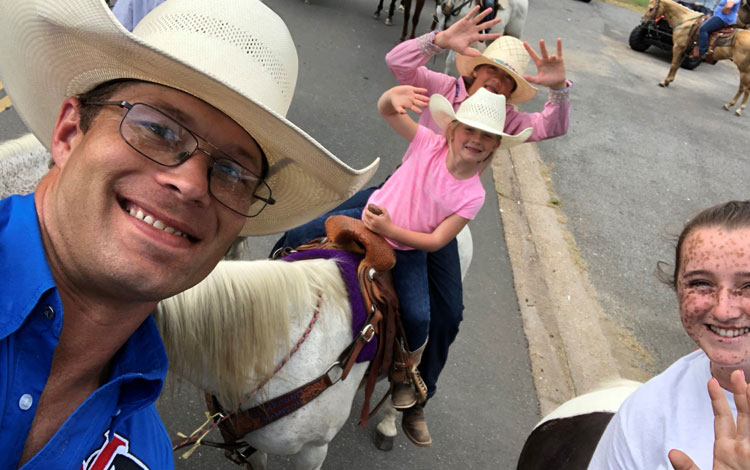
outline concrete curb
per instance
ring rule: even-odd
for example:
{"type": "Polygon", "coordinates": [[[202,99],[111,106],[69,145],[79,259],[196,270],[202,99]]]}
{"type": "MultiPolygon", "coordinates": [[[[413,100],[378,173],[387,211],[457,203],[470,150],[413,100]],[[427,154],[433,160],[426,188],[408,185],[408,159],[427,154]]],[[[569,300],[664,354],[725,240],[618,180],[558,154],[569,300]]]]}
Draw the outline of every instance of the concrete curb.
{"type": "Polygon", "coordinates": [[[528,342],[533,376],[542,414],[546,415],[568,399],[596,389],[604,382],[619,378],[618,368],[599,322],[603,314],[587,276],[576,264],[567,240],[573,240],[559,220],[558,212],[550,203],[551,198],[541,172],[541,163],[535,143],[527,143],[506,151],[499,151],[493,160],[493,173],[516,290],[526,337],[528,342]]]}

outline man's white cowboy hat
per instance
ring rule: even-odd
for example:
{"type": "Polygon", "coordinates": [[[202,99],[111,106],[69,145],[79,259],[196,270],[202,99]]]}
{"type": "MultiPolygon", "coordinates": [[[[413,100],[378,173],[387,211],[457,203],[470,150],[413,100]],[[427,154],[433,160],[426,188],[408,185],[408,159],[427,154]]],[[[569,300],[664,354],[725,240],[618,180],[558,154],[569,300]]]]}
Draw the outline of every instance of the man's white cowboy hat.
{"type": "Polygon", "coordinates": [[[521,40],[511,36],[502,36],[490,44],[484,51],[481,56],[474,57],[458,54],[456,58],[456,66],[460,76],[471,76],[475,68],[480,65],[491,65],[504,71],[516,82],[516,88],[508,99],[508,103],[520,103],[532,99],[538,91],[535,87],[531,86],[523,77],[529,61],[530,57],[521,40]]]}
{"type": "Polygon", "coordinates": [[[527,128],[516,135],[507,134],[503,132],[506,118],[506,100],[504,95],[493,93],[482,87],[460,105],[458,111],[454,112],[452,105],[444,96],[437,94],[431,95],[429,103],[429,109],[433,119],[444,132],[454,120],[473,128],[494,134],[502,137],[501,143],[498,149],[506,149],[520,144],[526,141],[532,133],[532,128],[527,128]]]}
{"type": "Polygon", "coordinates": [[[285,24],[274,12],[257,0],[169,0],[155,8],[129,33],[114,17],[104,0],[1,0],[0,5],[0,78],[22,120],[48,149],[61,102],[67,97],[80,94],[113,79],[136,79],[165,85],[188,93],[214,106],[243,127],[259,143],[268,158],[270,169],[267,180],[277,204],[266,207],[257,217],[248,219],[240,235],[259,235],[279,232],[299,225],[322,214],[353,194],[367,182],[377,169],[378,159],[362,170],[353,170],[285,118],[296,86],[298,63],[295,45],[285,24]]]}

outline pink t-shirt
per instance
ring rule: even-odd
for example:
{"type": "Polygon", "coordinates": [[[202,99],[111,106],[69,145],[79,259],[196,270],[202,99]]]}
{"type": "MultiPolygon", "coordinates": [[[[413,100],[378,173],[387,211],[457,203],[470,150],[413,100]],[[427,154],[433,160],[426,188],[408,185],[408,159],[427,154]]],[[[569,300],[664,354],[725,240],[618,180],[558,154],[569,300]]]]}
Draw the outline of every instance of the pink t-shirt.
{"type": "MultiPolygon", "coordinates": [[[[431,233],[449,216],[455,213],[466,219],[473,219],[480,209],[484,201],[485,193],[478,174],[463,180],[458,180],[451,175],[446,166],[446,159],[448,148],[445,138],[420,125],[416,134],[405,154],[401,165],[384,184],[381,189],[374,191],[367,202],[387,209],[394,224],[408,230],[425,233],[431,233]]],[[[413,248],[385,239],[396,249],[409,250],[413,248]]]]}

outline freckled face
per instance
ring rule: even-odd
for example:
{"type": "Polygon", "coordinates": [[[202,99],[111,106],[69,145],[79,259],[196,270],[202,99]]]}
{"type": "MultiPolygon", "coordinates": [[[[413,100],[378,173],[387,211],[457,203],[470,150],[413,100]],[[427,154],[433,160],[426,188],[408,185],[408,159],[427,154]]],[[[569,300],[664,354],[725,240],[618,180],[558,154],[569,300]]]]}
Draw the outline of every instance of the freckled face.
{"type": "Polygon", "coordinates": [[[750,229],[729,230],[717,227],[705,227],[696,230],[684,240],[680,255],[682,264],[677,279],[677,294],[682,324],[687,333],[709,357],[713,366],[724,367],[750,367],[750,229]]]}

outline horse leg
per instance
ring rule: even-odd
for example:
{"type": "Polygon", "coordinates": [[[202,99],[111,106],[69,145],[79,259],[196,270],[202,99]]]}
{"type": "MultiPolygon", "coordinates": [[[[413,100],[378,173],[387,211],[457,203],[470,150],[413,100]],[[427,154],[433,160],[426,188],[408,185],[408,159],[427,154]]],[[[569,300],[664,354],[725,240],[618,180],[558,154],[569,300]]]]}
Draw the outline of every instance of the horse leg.
{"type": "Polygon", "coordinates": [[[678,70],[681,64],[686,46],[681,46],[676,43],[673,48],[672,58],[670,68],[667,77],[663,81],[658,84],[662,87],[667,87],[673,81],[678,70]]]}
{"type": "Polygon", "coordinates": [[[416,0],[414,15],[412,19],[412,31],[410,36],[410,40],[415,38],[416,29],[425,0],[416,0]]]}
{"type": "Polygon", "coordinates": [[[379,0],[376,10],[373,14],[372,17],[376,19],[380,17],[380,12],[382,11],[383,5],[384,0],[379,0]]]}
{"type": "Polygon", "coordinates": [[[315,445],[311,443],[307,443],[302,448],[294,457],[295,470],[320,470],[326,457],[328,448],[328,443],[321,445],[315,445]]]}
{"type": "Polygon", "coordinates": [[[742,101],[740,107],[735,112],[737,116],[741,116],[741,114],[745,107],[750,96],[750,80],[748,81],[743,80],[742,86],[743,88],[744,93],[742,101]]]}
{"type": "Polygon", "coordinates": [[[746,87],[744,91],[744,95],[739,109],[735,112],[737,116],[741,116],[741,114],[745,107],[750,96],[750,88],[746,87]]]}
{"type": "Polygon", "coordinates": [[[397,434],[396,419],[398,415],[398,411],[389,404],[383,406],[385,415],[376,428],[374,438],[374,442],[377,448],[384,451],[390,451],[393,447],[394,438],[397,434]]]}
{"type": "Polygon", "coordinates": [[[727,111],[733,106],[734,106],[737,101],[741,95],[743,93],[744,89],[742,81],[741,81],[737,92],[733,99],[727,103],[723,105],[723,109],[727,110],[727,111]]]}
{"type": "Polygon", "coordinates": [[[408,32],[408,27],[410,15],[411,0],[404,0],[403,4],[404,6],[404,22],[402,32],[400,39],[400,43],[404,41],[408,32]]]}
{"type": "Polygon", "coordinates": [[[247,459],[251,466],[253,470],[267,470],[267,455],[264,451],[257,450],[252,453],[248,459],[247,459]]]}

